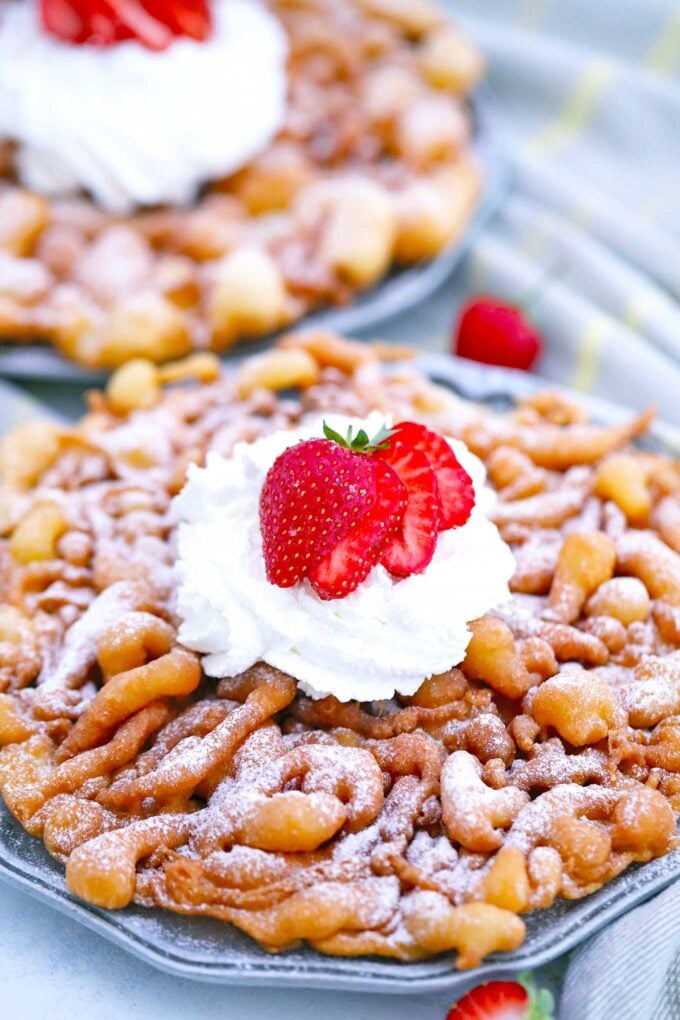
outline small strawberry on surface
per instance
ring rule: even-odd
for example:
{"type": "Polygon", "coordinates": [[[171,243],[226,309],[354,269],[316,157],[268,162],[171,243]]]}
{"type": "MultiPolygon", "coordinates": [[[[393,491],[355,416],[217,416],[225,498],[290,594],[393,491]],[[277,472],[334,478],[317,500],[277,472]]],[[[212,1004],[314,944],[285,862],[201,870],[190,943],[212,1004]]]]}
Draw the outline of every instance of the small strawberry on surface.
{"type": "Polygon", "coordinates": [[[507,304],[491,297],[480,297],[472,300],[462,309],[453,340],[453,353],[464,358],[486,364],[523,370],[531,370],[543,351],[543,339],[527,319],[521,307],[507,304]]]}
{"type": "Polygon", "coordinates": [[[135,40],[148,49],[159,51],[166,49],[176,37],[185,36],[201,42],[211,35],[212,19],[209,0],[39,0],[40,19],[44,30],[63,41],[79,45],[85,44],[105,47],[124,41],[135,40]]]}
{"type": "Polygon", "coordinates": [[[546,989],[537,989],[530,975],[522,974],[518,981],[494,981],[479,985],[468,992],[453,1006],[446,1016],[446,1020],[552,1020],[554,1005],[552,994],[546,989]]]}
{"type": "Polygon", "coordinates": [[[343,598],[359,586],[379,562],[397,578],[424,571],[434,555],[439,532],[466,523],[474,504],[473,484],[442,436],[414,422],[403,422],[391,429],[383,428],[371,439],[363,428],[343,436],[324,423],[324,437],[302,441],[284,451],[268,471],[260,497],[260,525],[267,579],[277,587],[290,587],[307,577],[321,599],[343,598]]]}

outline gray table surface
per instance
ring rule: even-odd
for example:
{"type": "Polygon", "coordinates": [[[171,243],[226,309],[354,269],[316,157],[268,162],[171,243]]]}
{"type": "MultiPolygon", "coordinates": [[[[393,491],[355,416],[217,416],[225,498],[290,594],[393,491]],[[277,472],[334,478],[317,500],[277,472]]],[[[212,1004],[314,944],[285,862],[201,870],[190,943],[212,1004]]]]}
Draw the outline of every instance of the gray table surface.
{"type": "Polygon", "coordinates": [[[213,1020],[231,1018],[254,1020],[401,1020],[444,1020],[451,997],[444,993],[416,998],[270,989],[228,988],[179,978],[156,971],[80,925],[5,884],[0,884],[0,968],[2,975],[0,1018],[4,1020],[133,1020],[213,1020]]]}

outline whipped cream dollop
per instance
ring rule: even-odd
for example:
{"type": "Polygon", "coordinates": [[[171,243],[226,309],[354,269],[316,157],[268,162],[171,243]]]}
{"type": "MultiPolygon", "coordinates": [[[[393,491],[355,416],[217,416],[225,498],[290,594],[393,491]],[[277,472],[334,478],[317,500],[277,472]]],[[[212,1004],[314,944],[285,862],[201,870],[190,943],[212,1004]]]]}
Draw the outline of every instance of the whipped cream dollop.
{"type": "MultiPolygon", "coordinates": [[[[321,601],[307,580],[291,588],[278,588],[266,578],[259,521],[259,496],[268,470],[283,450],[300,440],[321,435],[321,421],[309,427],[275,433],[251,444],[239,443],[228,460],[211,451],[204,468],[190,467],[187,483],[172,505],[178,519],[177,610],[181,620],[179,641],[204,655],[203,668],[210,677],[235,676],[261,660],[295,677],[304,691],[315,699],[330,694],[341,700],[385,700],[397,692],[409,696],[431,675],[443,672],[462,661],[471,636],[467,623],[509,599],[508,582],[514,571],[514,558],[487,515],[495,497],[485,483],[485,467],[460,441],[448,440],[454,452],[473,480],[476,504],[466,525],[440,534],[432,561],[423,573],[397,580],[381,566],[375,567],[362,585],[344,599],[321,601]]],[[[333,415],[325,417],[329,424],[344,435],[350,423],[374,435],[384,418],[379,415],[364,422],[333,415]]]]}
{"type": "Polygon", "coordinates": [[[257,0],[214,0],[213,33],[205,43],[178,37],[165,52],[152,52],[136,41],[125,41],[107,48],[69,45],[40,29],[37,1],[0,4],[0,136],[19,142],[18,171],[24,185],[53,197],[87,189],[102,207],[125,213],[137,205],[190,202],[203,182],[234,172],[266,146],[281,125],[285,114],[287,38],[278,20],[257,0]]]}

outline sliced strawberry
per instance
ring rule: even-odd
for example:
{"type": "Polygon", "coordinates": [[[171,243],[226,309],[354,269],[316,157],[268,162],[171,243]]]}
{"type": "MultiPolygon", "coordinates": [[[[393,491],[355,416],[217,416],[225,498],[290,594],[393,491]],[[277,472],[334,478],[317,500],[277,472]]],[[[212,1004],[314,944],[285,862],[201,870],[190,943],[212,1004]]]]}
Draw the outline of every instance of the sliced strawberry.
{"type": "Polygon", "coordinates": [[[391,573],[401,576],[422,572],[430,562],[433,556],[440,527],[442,508],[436,476],[424,454],[413,447],[396,439],[390,439],[389,445],[376,451],[372,457],[391,466],[406,488],[407,502],[401,523],[389,540],[380,561],[391,573]]]}
{"type": "Polygon", "coordinates": [[[525,988],[517,982],[503,981],[493,981],[475,987],[460,999],[447,1015],[446,1020],[527,1020],[529,1007],[529,996],[525,988]]]}
{"type": "Polygon", "coordinates": [[[75,43],[83,41],[85,29],[85,23],[82,16],[73,4],[67,0],[40,0],[39,13],[42,26],[49,33],[68,42],[75,43]]]}
{"type": "Polygon", "coordinates": [[[143,7],[156,19],[166,25],[175,36],[184,36],[192,38],[198,41],[204,41],[210,36],[212,25],[211,11],[207,0],[141,0],[143,7]]]}
{"type": "Polygon", "coordinates": [[[100,0],[103,6],[109,8],[112,17],[148,49],[159,51],[166,49],[172,41],[172,32],[164,22],[149,14],[138,0],[100,0]]]}
{"type": "Polygon", "coordinates": [[[186,36],[201,41],[210,37],[212,25],[211,11],[207,0],[40,0],[40,15],[42,24],[46,31],[68,42],[104,46],[131,39],[135,39],[147,48],[158,51],[166,49],[175,36],[186,36]]]}
{"type": "Polygon", "coordinates": [[[260,522],[267,575],[270,582],[280,587],[290,587],[306,576],[311,564],[327,555],[375,506],[377,494],[377,467],[370,457],[349,450],[328,439],[314,439],[291,446],[279,456],[267,474],[260,498],[260,522]]]}
{"type": "Polygon", "coordinates": [[[421,424],[413,422],[401,422],[393,428],[393,438],[404,442],[425,454],[436,476],[442,505],[442,511],[440,527],[442,531],[465,524],[469,518],[475,502],[474,488],[471,478],[460,464],[448,443],[442,436],[421,424]]]}
{"type": "Polygon", "coordinates": [[[118,18],[115,10],[109,0],[79,0],[78,6],[83,13],[85,27],[82,42],[92,45],[107,47],[123,40],[134,38],[132,31],[118,18]]]}
{"type": "Polygon", "coordinates": [[[380,560],[382,553],[394,532],[398,528],[407,505],[407,494],[404,486],[395,473],[384,461],[365,458],[375,465],[376,477],[377,499],[373,507],[326,556],[312,565],[309,571],[309,578],[318,595],[323,599],[344,598],[358,587],[380,560]]]}

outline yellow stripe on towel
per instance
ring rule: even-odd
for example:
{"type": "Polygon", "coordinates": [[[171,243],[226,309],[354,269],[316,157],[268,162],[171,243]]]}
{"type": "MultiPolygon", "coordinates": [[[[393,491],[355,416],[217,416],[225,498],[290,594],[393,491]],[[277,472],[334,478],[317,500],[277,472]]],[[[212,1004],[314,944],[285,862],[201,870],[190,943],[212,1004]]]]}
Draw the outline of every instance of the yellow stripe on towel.
{"type": "Polygon", "coordinates": [[[675,9],[664,23],[660,33],[648,52],[645,63],[648,68],[660,75],[671,76],[680,68],[680,10],[675,9]]]}
{"type": "Polygon", "coordinates": [[[645,288],[633,295],[626,305],[623,315],[624,322],[631,330],[639,332],[647,319],[662,308],[668,306],[668,299],[660,291],[649,288],[645,288]]]}
{"type": "Polygon", "coordinates": [[[551,0],[523,0],[520,6],[515,23],[518,28],[530,31],[537,31],[543,26],[547,18],[549,11],[553,4],[551,0]]]}
{"type": "Polygon", "coordinates": [[[571,383],[572,387],[583,392],[590,392],[593,388],[598,374],[600,352],[604,341],[614,325],[613,320],[604,314],[599,313],[587,322],[578,339],[578,348],[575,368],[571,383]]]}
{"type": "Polygon", "coordinates": [[[600,100],[617,74],[617,65],[607,58],[599,58],[591,63],[577,81],[571,91],[561,112],[555,120],[536,133],[529,141],[529,146],[535,151],[545,154],[550,154],[563,147],[579,136],[587,125],[595,111],[600,100]]]}

